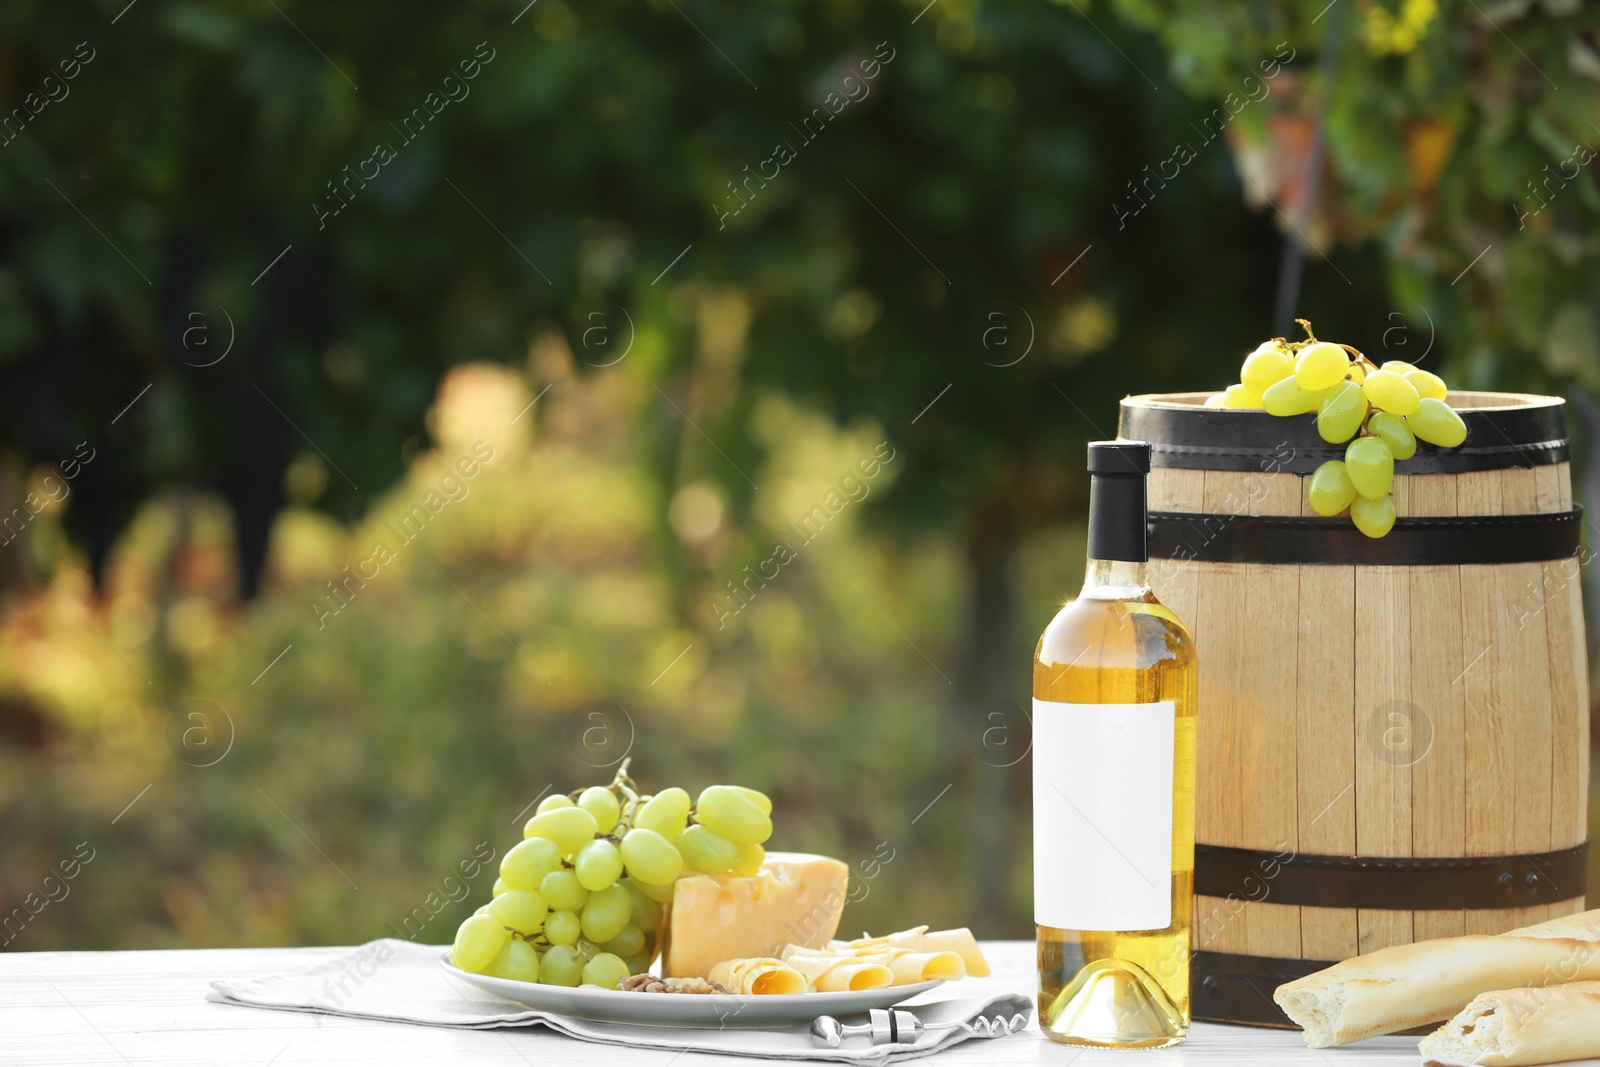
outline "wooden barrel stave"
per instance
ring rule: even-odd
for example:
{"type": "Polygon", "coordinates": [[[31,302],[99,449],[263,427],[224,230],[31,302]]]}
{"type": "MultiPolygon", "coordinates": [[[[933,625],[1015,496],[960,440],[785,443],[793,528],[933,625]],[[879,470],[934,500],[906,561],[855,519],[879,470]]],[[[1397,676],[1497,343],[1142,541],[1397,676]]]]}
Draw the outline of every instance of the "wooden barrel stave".
{"type": "MultiPolygon", "coordinates": [[[[1195,631],[1201,659],[1200,766],[1229,770],[1200,780],[1197,839],[1208,844],[1336,856],[1494,856],[1575,846],[1587,840],[1587,679],[1580,594],[1574,561],[1383,567],[1196,562],[1170,559],[1152,562],[1156,591],[1195,631]],[[1412,763],[1385,758],[1363,736],[1370,710],[1387,700],[1411,700],[1425,695],[1433,739],[1427,756],[1412,763]],[[1313,634],[1300,620],[1321,620],[1313,634]]],[[[1268,880],[1255,899],[1196,898],[1196,948],[1205,952],[1293,960],[1336,960],[1391,944],[1462,933],[1496,932],[1582,909],[1583,896],[1526,907],[1471,911],[1304,907],[1273,902],[1268,880]]],[[[1564,512],[1572,507],[1570,468],[1561,462],[1454,473],[1397,475],[1394,496],[1400,516],[1461,516],[1564,512]]],[[[1152,511],[1260,515],[1310,515],[1304,473],[1269,469],[1199,470],[1157,465],[1148,480],[1152,511]]],[[[1459,406],[1494,406],[1496,397],[1468,397],[1459,406]]]]}

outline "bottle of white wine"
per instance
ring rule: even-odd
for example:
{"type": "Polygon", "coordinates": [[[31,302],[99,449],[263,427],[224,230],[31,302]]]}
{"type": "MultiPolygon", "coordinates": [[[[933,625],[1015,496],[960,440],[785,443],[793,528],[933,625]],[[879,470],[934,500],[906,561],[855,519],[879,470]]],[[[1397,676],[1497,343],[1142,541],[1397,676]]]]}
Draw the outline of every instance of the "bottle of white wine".
{"type": "Polygon", "coordinates": [[[1087,447],[1091,483],[1087,574],[1081,593],[1051,620],[1037,645],[1033,681],[1033,748],[1034,889],[1041,1029],[1049,1039],[1076,1045],[1123,1048],[1161,1048],[1182,1042],[1190,1025],[1190,948],[1192,910],[1197,662],[1192,640],[1180,620],[1152,594],[1147,575],[1146,486],[1151,450],[1144,442],[1109,441],[1087,447]]]}

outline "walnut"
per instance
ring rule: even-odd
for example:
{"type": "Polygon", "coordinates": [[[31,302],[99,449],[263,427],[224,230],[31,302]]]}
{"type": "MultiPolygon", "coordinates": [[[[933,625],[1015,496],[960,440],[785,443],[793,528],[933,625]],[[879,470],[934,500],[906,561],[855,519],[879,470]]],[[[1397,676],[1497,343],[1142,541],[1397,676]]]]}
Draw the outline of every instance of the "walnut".
{"type": "Polygon", "coordinates": [[[619,988],[624,991],[652,993],[669,993],[709,995],[713,994],[728,995],[728,990],[719,983],[699,978],[659,978],[650,974],[641,974],[631,976],[623,981],[619,988]]]}

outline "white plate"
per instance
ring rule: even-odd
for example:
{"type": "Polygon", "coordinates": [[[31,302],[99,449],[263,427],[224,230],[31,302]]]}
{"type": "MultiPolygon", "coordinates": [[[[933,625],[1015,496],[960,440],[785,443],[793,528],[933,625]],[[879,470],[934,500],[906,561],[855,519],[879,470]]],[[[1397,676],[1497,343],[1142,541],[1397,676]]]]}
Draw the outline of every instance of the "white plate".
{"type": "Polygon", "coordinates": [[[662,1027],[715,1029],[802,1026],[823,1015],[842,1017],[865,1013],[868,1009],[891,1007],[942,984],[934,981],[855,992],[815,992],[798,995],[651,994],[616,990],[575,988],[510,980],[462,971],[450,964],[448,949],[440,958],[446,972],[481,989],[537,1010],[591,1021],[662,1027]]]}

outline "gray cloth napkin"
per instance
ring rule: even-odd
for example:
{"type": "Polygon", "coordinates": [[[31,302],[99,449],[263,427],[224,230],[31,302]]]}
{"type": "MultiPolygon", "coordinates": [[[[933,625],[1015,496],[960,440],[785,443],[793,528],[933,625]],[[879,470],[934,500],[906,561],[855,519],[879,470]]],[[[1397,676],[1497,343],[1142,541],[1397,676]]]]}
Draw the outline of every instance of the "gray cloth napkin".
{"type": "MultiPolygon", "coordinates": [[[[850,1038],[839,1049],[815,1048],[806,1026],[789,1029],[679,1029],[596,1022],[534,1010],[454,978],[439,964],[443,946],[425,946],[393,938],[366,944],[308,970],[249,979],[213,981],[206,999],[220,1003],[427,1025],[477,1029],[542,1025],[565,1036],[587,1041],[651,1048],[780,1059],[803,1059],[880,1064],[926,1056],[968,1039],[973,1035],[959,1028],[929,1029],[912,1046],[871,1046],[865,1038],[850,1038]]],[[[906,1007],[930,1026],[1032,1014],[1028,998],[1011,994],[935,1001],[906,1007]]],[[[638,994],[634,997],[688,994],[638,994]]]]}

